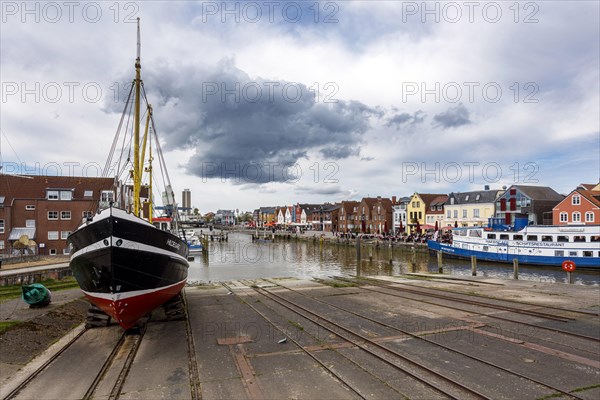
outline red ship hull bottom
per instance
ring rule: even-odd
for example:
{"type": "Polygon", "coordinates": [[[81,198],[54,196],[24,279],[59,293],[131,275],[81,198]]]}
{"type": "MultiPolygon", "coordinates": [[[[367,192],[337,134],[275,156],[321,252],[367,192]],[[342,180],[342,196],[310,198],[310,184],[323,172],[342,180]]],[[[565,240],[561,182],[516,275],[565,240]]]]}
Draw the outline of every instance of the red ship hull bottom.
{"type": "Polygon", "coordinates": [[[83,292],[89,301],[98,307],[122,326],[126,330],[134,326],[138,320],[151,312],[151,311],[165,303],[170,299],[178,295],[187,282],[185,280],[172,285],[154,289],[144,290],[122,293],[103,293],[83,292]]]}

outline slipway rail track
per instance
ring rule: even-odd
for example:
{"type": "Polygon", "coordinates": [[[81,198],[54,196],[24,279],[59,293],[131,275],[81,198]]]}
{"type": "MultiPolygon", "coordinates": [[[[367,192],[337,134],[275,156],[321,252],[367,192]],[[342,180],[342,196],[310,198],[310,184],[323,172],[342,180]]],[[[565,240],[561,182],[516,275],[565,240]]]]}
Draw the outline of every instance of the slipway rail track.
{"type": "MultiPolygon", "coordinates": [[[[42,398],[59,396],[63,398],[75,398],[87,400],[96,398],[119,399],[146,334],[149,318],[143,318],[137,326],[127,331],[115,326],[82,329],[46,360],[21,380],[18,384],[2,397],[3,400],[30,398],[33,392],[48,384],[48,377],[43,377],[45,373],[60,377],[61,385],[52,385],[53,392],[42,398]],[[90,363],[83,363],[77,376],[70,375],[67,371],[60,370],[70,363],[72,370],[77,370],[77,364],[84,360],[93,359],[90,363]]],[[[187,342],[186,348],[190,390],[189,398],[196,400],[201,398],[198,367],[195,357],[195,348],[184,295],[182,297],[185,313],[184,329],[187,342]]],[[[159,324],[171,323],[167,320],[155,322],[159,324]]]]}
{"type": "MultiPolygon", "coordinates": [[[[496,363],[485,360],[479,357],[474,356],[427,338],[427,337],[414,334],[408,331],[381,321],[364,314],[356,312],[347,308],[339,306],[315,297],[273,281],[267,279],[265,281],[280,288],[301,296],[312,301],[320,303],[332,308],[342,311],[391,329],[410,337],[461,355],[475,361],[482,363],[520,378],[528,380],[537,384],[548,388],[571,398],[582,399],[582,398],[561,388],[555,386],[551,384],[525,375],[504,367],[496,363]]],[[[273,293],[270,294],[283,298],[273,293]]],[[[293,304],[290,300],[286,300],[293,304]]]]}

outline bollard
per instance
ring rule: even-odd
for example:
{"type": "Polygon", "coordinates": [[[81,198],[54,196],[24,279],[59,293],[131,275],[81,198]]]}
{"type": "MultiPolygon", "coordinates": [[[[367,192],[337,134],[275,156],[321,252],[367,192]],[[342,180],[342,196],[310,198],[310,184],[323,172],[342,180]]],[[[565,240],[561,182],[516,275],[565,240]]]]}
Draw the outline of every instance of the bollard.
{"type": "Polygon", "coordinates": [[[516,280],[518,280],[519,268],[519,264],[518,259],[514,258],[513,261],[513,278],[516,280]]]}
{"type": "Polygon", "coordinates": [[[437,253],[437,259],[438,269],[438,273],[442,274],[443,272],[443,258],[442,254],[443,254],[441,250],[440,249],[437,253]]]}
{"type": "Polygon", "coordinates": [[[390,240],[389,249],[389,263],[392,264],[393,262],[393,249],[391,241],[390,240]]]}
{"type": "Polygon", "coordinates": [[[572,272],[567,272],[567,279],[569,284],[573,284],[574,282],[574,273],[572,272]]]}
{"type": "Polygon", "coordinates": [[[472,276],[477,276],[477,262],[476,257],[477,256],[473,255],[471,257],[471,262],[472,276]]]}

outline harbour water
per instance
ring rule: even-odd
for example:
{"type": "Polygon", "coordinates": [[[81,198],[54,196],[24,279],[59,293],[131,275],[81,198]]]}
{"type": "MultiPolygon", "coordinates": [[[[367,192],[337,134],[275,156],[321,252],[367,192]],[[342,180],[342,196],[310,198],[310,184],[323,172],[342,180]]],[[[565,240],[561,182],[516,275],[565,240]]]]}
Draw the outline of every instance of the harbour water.
{"type": "MultiPolygon", "coordinates": [[[[189,268],[188,279],[190,283],[200,282],[204,283],[230,280],[269,277],[325,278],[336,275],[377,275],[392,276],[411,272],[434,273],[438,271],[437,259],[422,250],[413,254],[409,247],[393,248],[390,261],[390,248],[383,246],[378,249],[362,247],[360,267],[357,262],[357,253],[354,244],[348,246],[307,241],[285,241],[273,243],[253,243],[250,235],[241,233],[230,233],[228,242],[209,242],[209,250],[207,255],[196,254],[189,268]],[[416,262],[416,267],[412,267],[413,256],[416,262]]],[[[528,266],[520,265],[519,270],[519,279],[523,280],[543,282],[567,282],[566,273],[559,268],[528,266]]],[[[477,275],[492,278],[513,279],[513,265],[478,262],[477,275]]],[[[471,266],[469,261],[450,259],[443,259],[443,272],[459,276],[471,276],[471,266]]],[[[593,285],[600,286],[600,270],[576,270],[574,284],[593,285]]]]}

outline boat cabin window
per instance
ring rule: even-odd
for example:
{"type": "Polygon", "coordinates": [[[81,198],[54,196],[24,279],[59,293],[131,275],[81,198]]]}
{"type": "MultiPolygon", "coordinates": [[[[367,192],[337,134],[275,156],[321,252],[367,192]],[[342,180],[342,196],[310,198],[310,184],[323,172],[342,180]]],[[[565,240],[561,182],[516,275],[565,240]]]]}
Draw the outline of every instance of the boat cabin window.
{"type": "Polygon", "coordinates": [[[586,237],[584,236],[574,236],[573,241],[576,242],[586,242],[586,237]]]}
{"type": "Polygon", "coordinates": [[[578,252],[576,251],[569,251],[569,256],[572,257],[576,257],[578,256],[578,252]]]}
{"type": "Polygon", "coordinates": [[[560,235],[558,236],[557,237],[557,242],[569,242],[569,238],[568,236],[564,236],[560,235]]]}
{"type": "Polygon", "coordinates": [[[509,235],[507,234],[500,234],[500,240],[509,240],[509,235]]]}
{"type": "Polygon", "coordinates": [[[523,240],[523,235],[517,234],[516,233],[513,237],[513,240],[523,240]]]}
{"type": "Polygon", "coordinates": [[[469,232],[469,236],[472,237],[481,237],[482,232],[479,230],[470,230],[469,232]]]}
{"type": "Polygon", "coordinates": [[[467,235],[467,231],[465,230],[460,230],[459,233],[460,236],[465,236],[467,235]]]}
{"type": "Polygon", "coordinates": [[[555,256],[558,257],[564,257],[564,251],[562,250],[555,250],[555,256]]]}
{"type": "Polygon", "coordinates": [[[583,251],[583,256],[586,257],[593,257],[593,252],[591,251],[583,251]]]}
{"type": "Polygon", "coordinates": [[[598,236],[591,236],[590,241],[593,242],[600,242],[600,235],[596,235],[598,236]]]}
{"type": "Polygon", "coordinates": [[[490,239],[496,239],[496,234],[487,234],[487,238],[490,239]]]}
{"type": "Polygon", "coordinates": [[[538,241],[538,236],[536,235],[527,235],[527,240],[530,241],[538,241]]]}
{"type": "Polygon", "coordinates": [[[541,240],[543,242],[549,242],[553,241],[552,236],[548,235],[542,235],[541,240]]]}

